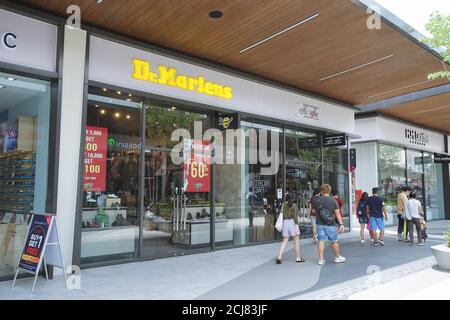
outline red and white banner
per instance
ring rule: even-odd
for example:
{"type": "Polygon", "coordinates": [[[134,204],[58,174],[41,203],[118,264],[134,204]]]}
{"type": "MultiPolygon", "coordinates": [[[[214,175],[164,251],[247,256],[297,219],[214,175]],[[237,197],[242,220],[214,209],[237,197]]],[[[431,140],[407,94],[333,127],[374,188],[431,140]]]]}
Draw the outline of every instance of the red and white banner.
{"type": "Polygon", "coordinates": [[[84,191],[91,192],[104,192],[106,189],[106,174],[107,152],[108,129],[90,126],[87,126],[86,129],[84,175],[84,191]]]}
{"type": "Polygon", "coordinates": [[[184,192],[210,192],[210,162],[212,146],[210,142],[185,139],[184,152],[184,192]]]}

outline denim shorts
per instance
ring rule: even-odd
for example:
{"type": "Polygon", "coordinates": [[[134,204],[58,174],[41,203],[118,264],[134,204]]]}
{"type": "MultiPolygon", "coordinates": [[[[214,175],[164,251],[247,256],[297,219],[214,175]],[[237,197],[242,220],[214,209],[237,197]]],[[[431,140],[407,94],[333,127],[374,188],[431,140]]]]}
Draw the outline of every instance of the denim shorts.
{"type": "Polygon", "coordinates": [[[384,219],[382,218],[380,218],[370,217],[370,228],[372,231],[376,231],[377,229],[381,231],[383,231],[385,227],[384,223],[384,219]]]}
{"type": "Polygon", "coordinates": [[[316,225],[316,216],[311,216],[310,219],[311,219],[311,223],[313,226],[316,225]]]}
{"type": "Polygon", "coordinates": [[[328,240],[333,243],[334,243],[338,241],[338,233],[337,226],[336,226],[317,225],[317,229],[318,239],[320,241],[324,241],[328,240]]]}

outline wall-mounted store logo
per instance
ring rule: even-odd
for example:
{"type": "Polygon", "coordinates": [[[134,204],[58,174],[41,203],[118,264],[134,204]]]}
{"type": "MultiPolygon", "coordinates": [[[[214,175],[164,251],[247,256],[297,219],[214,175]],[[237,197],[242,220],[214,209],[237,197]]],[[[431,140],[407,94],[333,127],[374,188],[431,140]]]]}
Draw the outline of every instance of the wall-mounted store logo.
{"type": "Polygon", "coordinates": [[[300,106],[300,108],[297,113],[297,116],[302,117],[308,118],[316,120],[319,120],[319,111],[320,109],[321,108],[299,102],[298,103],[300,106]]]}
{"type": "Polygon", "coordinates": [[[235,114],[223,114],[219,116],[218,120],[218,124],[220,129],[237,129],[238,127],[238,115],[237,113],[235,114]]]}
{"type": "Polygon", "coordinates": [[[149,61],[134,58],[132,59],[133,69],[132,78],[138,80],[177,88],[189,91],[198,92],[198,93],[225,99],[233,99],[233,92],[232,87],[207,81],[204,77],[200,75],[195,77],[182,74],[179,74],[176,68],[159,65],[157,67],[157,71],[152,69],[152,67],[149,61]]]}
{"type": "Polygon", "coordinates": [[[108,146],[113,147],[116,145],[116,142],[114,138],[109,138],[107,144],[108,142],[108,146]]]}
{"type": "Polygon", "coordinates": [[[17,45],[16,43],[17,37],[14,33],[10,32],[5,32],[7,33],[2,34],[1,41],[3,47],[7,49],[12,50],[16,49],[17,45]]]}
{"type": "Polygon", "coordinates": [[[408,139],[411,144],[422,146],[426,146],[429,142],[429,137],[425,133],[410,129],[405,129],[405,138],[408,139]]]}
{"type": "Polygon", "coordinates": [[[139,142],[139,138],[132,138],[123,136],[117,137],[109,137],[107,141],[108,147],[110,149],[114,149],[115,151],[120,150],[124,151],[131,150],[140,150],[141,146],[141,143],[139,142]]]}
{"type": "Polygon", "coordinates": [[[338,135],[334,135],[324,136],[323,139],[323,146],[326,147],[335,147],[344,146],[348,143],[346,143],[347,139],[346,138],[346,134],[340,134],[338,135]]]}

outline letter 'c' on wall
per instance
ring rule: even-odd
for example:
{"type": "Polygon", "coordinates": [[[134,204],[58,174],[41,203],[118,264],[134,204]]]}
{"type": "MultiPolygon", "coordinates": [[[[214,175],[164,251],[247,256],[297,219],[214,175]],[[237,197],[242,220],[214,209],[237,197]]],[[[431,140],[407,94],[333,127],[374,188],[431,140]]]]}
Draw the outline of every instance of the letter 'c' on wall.
{"type": "Polygon", "coordinates": [[[12,50],[16,48],[17,47],[16,42],[17,37],[14,33],[8,32],[2,35],[2,45],[6,48],[12,50]]]}

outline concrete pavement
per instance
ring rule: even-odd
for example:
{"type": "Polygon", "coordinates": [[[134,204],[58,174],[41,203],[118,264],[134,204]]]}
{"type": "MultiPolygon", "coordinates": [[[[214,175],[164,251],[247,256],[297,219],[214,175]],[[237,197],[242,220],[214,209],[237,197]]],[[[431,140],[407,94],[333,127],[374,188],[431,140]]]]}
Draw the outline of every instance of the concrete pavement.
{"type": "MultiPolygon", "coordinates": [[[[51,282],[39,277],[33,298],[28,295],[32,283],[31,279],[19,280],[14,291],[10,288],[11,282],[0,283],[0,299],[131,299],[186,300],[205,299],[209,300],[308,299],[360,299],[381,298],[386,291],[390,293],[389,298],[420,297],[418,292],[415,296],[412,288],[403,284],[411,282],[408,277],[424,276],[431,278],[424,283],[420,282],[421,289],[426,290],[427,283],[430,291],[423,291],[428,297],[445,287],[450,274],[434,268],[435,262],[429,247],[442,242],[439,234],[431,234],[432,238],[424,247],[410,246],[405,243],[397,241],[395,234],[389,235],[385,238],[386,246],[372,247],[369,240],[365,245],[359,242],[357,230],[340,238],[342,253],[348,260],[345,264],[334,264],[331,250],[327,248],[327,264],[322,267],[318,266],[316,249],[311,240],[302,240],[302,255],[308,262],[299,264],[294,262],[294,255],[291,242],[283,264],[275,265],[274,260],[279,248],[279,243],[268,244],[158,260],[125,264],[92,269],[82,270],[80,290],[65,290],[63,277],[57,276],[51,282]],[[391,289],[398,284],[400,291],[391,289]]],[[[448,227],[449,222],[436,222],[440,229],[448,227]]]]}

